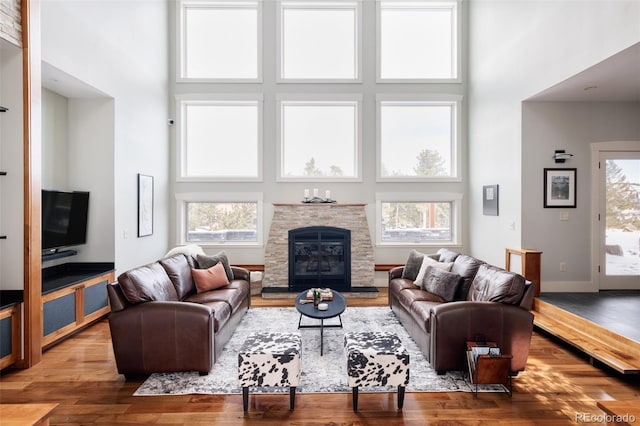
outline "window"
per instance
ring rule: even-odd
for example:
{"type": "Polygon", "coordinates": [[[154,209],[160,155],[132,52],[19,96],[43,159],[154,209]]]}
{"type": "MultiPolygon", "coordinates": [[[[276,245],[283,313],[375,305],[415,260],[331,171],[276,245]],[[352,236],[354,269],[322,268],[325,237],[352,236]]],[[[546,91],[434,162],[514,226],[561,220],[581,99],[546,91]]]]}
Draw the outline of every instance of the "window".
{"type": "Polygon", "coordinates": [[[378,146],[379,152],[378,177],[380,181],[406,180],[417,181],[450,181],[459,180],[458,171],[458,119],[457,115],[458,106],[456,101],[399,100],[386,100],[379,96],[378,105],[378,146]]]}
{"type": "Polygon", "coordinates": [[[222,99],[218,100],[202,100],[186,99],[178,101],[181,114],[180,126],[179,175],[181,180],[204,181],[208,180],[231,181],[261,180],[262,121],[261,116],[261,100],[222,99]]]}
{"type": "Polygon", "coordinates": [[[262,194],[233,194],[219,193],[211,194],[199,193],[197,194],[179,194],[178,199],[178,216],[182,225],[178,239],[183,244],[214,245],[262,245],[262,239],[262,194]]]}
{"type": "Polygon", "coordinates": [[[378,194],[377,209],[378,224],[377,231],[377,244],[382,245],[450,245],[459,243],[458,231],[460,227],[460,203],[462,198],[460,194],[436,193],[432,194],[378,194]]]}
{"type": "Polygon", "coordinates": [[[457,32],[457,2],[411,1],[399,1],[383,0],[378,3],[378,80],[412,80],[417,81],[447,79],[458,79],[457,65],[458,61],[457,32]]]}
{"type": "Polygon", "coordinates": [[[184,1],[180,2],[180,79],[245,81],[260,81],[261,77],[261,1],[223,0],[209,0],[207,1],[184,1]]]}
{"type": "Polygon", "coordinates": [[[279,53],[280,81],[308,80],[359,81],[360,63],[360,1],[333,0],[335,1],[280,1],[279,31],[280,35],[279,53]]]}
{"type": "Polygon", "coordinates": [[[360,179],[360,100],[279,100],[280,180],[317,181],[329,180],[338,181],[352,181],[360,179]]]}

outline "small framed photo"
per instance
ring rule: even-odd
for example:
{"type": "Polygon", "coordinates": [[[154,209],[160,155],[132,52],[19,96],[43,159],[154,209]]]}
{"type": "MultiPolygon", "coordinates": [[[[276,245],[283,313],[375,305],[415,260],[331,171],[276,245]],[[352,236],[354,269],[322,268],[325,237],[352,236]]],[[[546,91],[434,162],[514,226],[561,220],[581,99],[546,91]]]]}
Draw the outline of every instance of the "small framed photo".
{"type": "Polygon", "coordinates": [[[499,212],[498,197],[498,192],[499,188],[498,185],[484,185],[483,188],[483,215],[498,216],[499,212]]]}
{"type": "Polygon", "coordinates": [[[489,350],[489,355],[492,356],[499,356],[501,355],[500,348],[498,347],[490,347],[489,350]]]}
{"type": "Polygon", "coordinates": [[[559,169],[553,168],[544,168],[544,208],[576,208],[576,168],[559,169]]]}
{"type": "Polygon", "coordinates": [[[153,221],[154,185],[153,176],[138,174],[138,237],[148,236],[153,234],[153,221]]]}

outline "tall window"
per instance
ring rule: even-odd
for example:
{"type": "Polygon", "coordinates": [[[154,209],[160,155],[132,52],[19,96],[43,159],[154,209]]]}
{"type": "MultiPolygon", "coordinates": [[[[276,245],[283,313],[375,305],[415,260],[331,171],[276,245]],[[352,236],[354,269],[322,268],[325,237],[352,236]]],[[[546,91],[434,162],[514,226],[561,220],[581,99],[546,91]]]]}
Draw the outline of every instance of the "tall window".
{"type": "Polygon", "coordinates": [[[459,243],[458,231],[460,226],[460,210],[461,194],[378,194],[377,206],[379,222],[377,228],[377,244],[382,245],[447,245],[459,243]]]}
{"type": "Polygon", "coordinates": [[[457,79],[458,73],[457,23],[458,19],[457,2],[446,1],[442,2],[411,0],[404,1],[392,0],[380,0],[378,4],[378,80],[412,80],[419,81],[426,80],[457,79]]]}
{"type": "Polygon", "coordinates": [[[261,180],[261,145],[262,135],[261,100],[184,100],[178,101],[181,114],[179,124],[181,132],[179,156],[179,175],[182,180],[261,180]]]}
{"type": "Polygon", "coordinates": [[[257,81],[261,80],[261,10],[262,2],[257,0],[209,0],[205,2],[193,0],[182,0],[180,4],[180,78],[202,80],[257,81]]]}
{"type": "Polygon", "coordinates": [[[319,1],[282,0],[280,4],[280,13],[279,76],[281,81],[311,80],[348,81],[358,81],[360,77],[360,1],[345,0],[319,1]]]}
{"type": "Polygon", "coordinates": [[[260,194],[247,193],[243,194],[209,193],[198,193],[196,194],[179,194],[178,199],[178,217],[181,224],[178,239],[182,244],[197,244],[201,245],[214,244],[237,245],[254,245],[261,244],[262,210],[262,198],[260,194]]]}
{"type": "Polygon", "coordinates": [[[280,180],[320,180],[351,181],[360,179],[360,115],[359,100],[280,100],[279,136],[280,140],[280,180]]]}
{"type": "MultiPolygon", "coordinates": [[[[379,167],[378,180],[452,181],[458,178],[458,174],[457,101],[443,101],[405,100],[383,100],[388,97],[380,97],[378,101],[378,121],[379,167]]],[[[389,95],[389,99],[395,96],[389,95]]]]}

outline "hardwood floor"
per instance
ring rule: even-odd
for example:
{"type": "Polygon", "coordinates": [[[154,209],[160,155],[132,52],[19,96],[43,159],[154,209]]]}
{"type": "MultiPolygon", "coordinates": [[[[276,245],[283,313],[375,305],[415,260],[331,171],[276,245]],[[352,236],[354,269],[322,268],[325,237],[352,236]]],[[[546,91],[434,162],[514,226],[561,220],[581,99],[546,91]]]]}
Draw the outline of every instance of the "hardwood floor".
{"type": "MultiPolygon", "coordinates": [[[[263,424],[268,425],[386,425],[463,424],[565,424],[579,422],[577,416],[603,416],[603,412],[597,405],[598,400],[640,400],[640,382],[637,377],[625,378],[607,370],[592,365],[581,355],[539,332],[534,333],[527,369],[513,380],[513,398],[503,393],[480,393],[476,399],[472,393],[406,393],[403,411],[396,410],[396,394],[360,394],[358,413],[353,413],[350,394],[331,394],[297,395],[295,411],[290,412],[288,398],[281,395],[250,395],[249,414],[243,414],[241,395],[200,395],[137,397],[131,396],[144,379],[126,380],[116,372],[107,321],[103,320],[46,351],[42,362],[28,370],[3,371],[0,380],[0,402],[5,404],[28,403],[59,403],[49,421],[54,425],[118,424],[211,425],[263,424]]],[[[349,306],[387,306],[386,289],[382,289],[377,299],[348,299],[349,306]]],[[[292,299],[267,300],[253,296],[252,306],[291,306],[292,299]]],[[[7,421],[0,406],[0,423],[7,421]]]]}

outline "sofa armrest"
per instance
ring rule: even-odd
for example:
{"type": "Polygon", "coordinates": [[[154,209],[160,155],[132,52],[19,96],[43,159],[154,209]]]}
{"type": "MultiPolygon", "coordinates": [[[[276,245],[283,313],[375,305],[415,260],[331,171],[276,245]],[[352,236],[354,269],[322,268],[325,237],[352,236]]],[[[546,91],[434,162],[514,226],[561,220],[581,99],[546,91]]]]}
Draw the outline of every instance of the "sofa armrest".
{"type": "Polygon", "coordinates": [[[118,372],[125,374],[146,374],[156,372],[187,371],[209,372],[214,363],[214,310],[207,306],[194,303],[167,301],[156,301],[137,304],[110,314],[109,323],[118,372]]]}
{"type": "Polygon", "coordinates": [[[244,280],[248,282],[250,282],[250,272],[248,269],[236,266],[231,266],[231,269],[233,273],[235,281],[236,280],[244,280]]]}
{"type": "Polygon", "coordinates": [[[114,282],[107,285],[107,291],[109,303],[112,312],[116,312],[125,309],[131,305],[126,298],[118,282],[114,282]]]}
{"type": "Polygon", "coordinates": [[[436,371],[456,370],[460,369],[466,342],[475,340],[481,336],[490,341],[496,342],[504,353],[513,355],[511,368],[513,372],[524,370],[529,351],[531,337],[533,329],[533,313],[518,306],[494,302],[481,302],[462,301],[445,303],[432,307],[430,313],[430,362],[436,371]]]}
{"type": "Polygon", "coordinates": [[[393,279],[397,278],[401,278],[402,275],[404,270],[404,266],[398,266],[393,268],[388,271],[388,278],[389,282],[393,279]]]}

